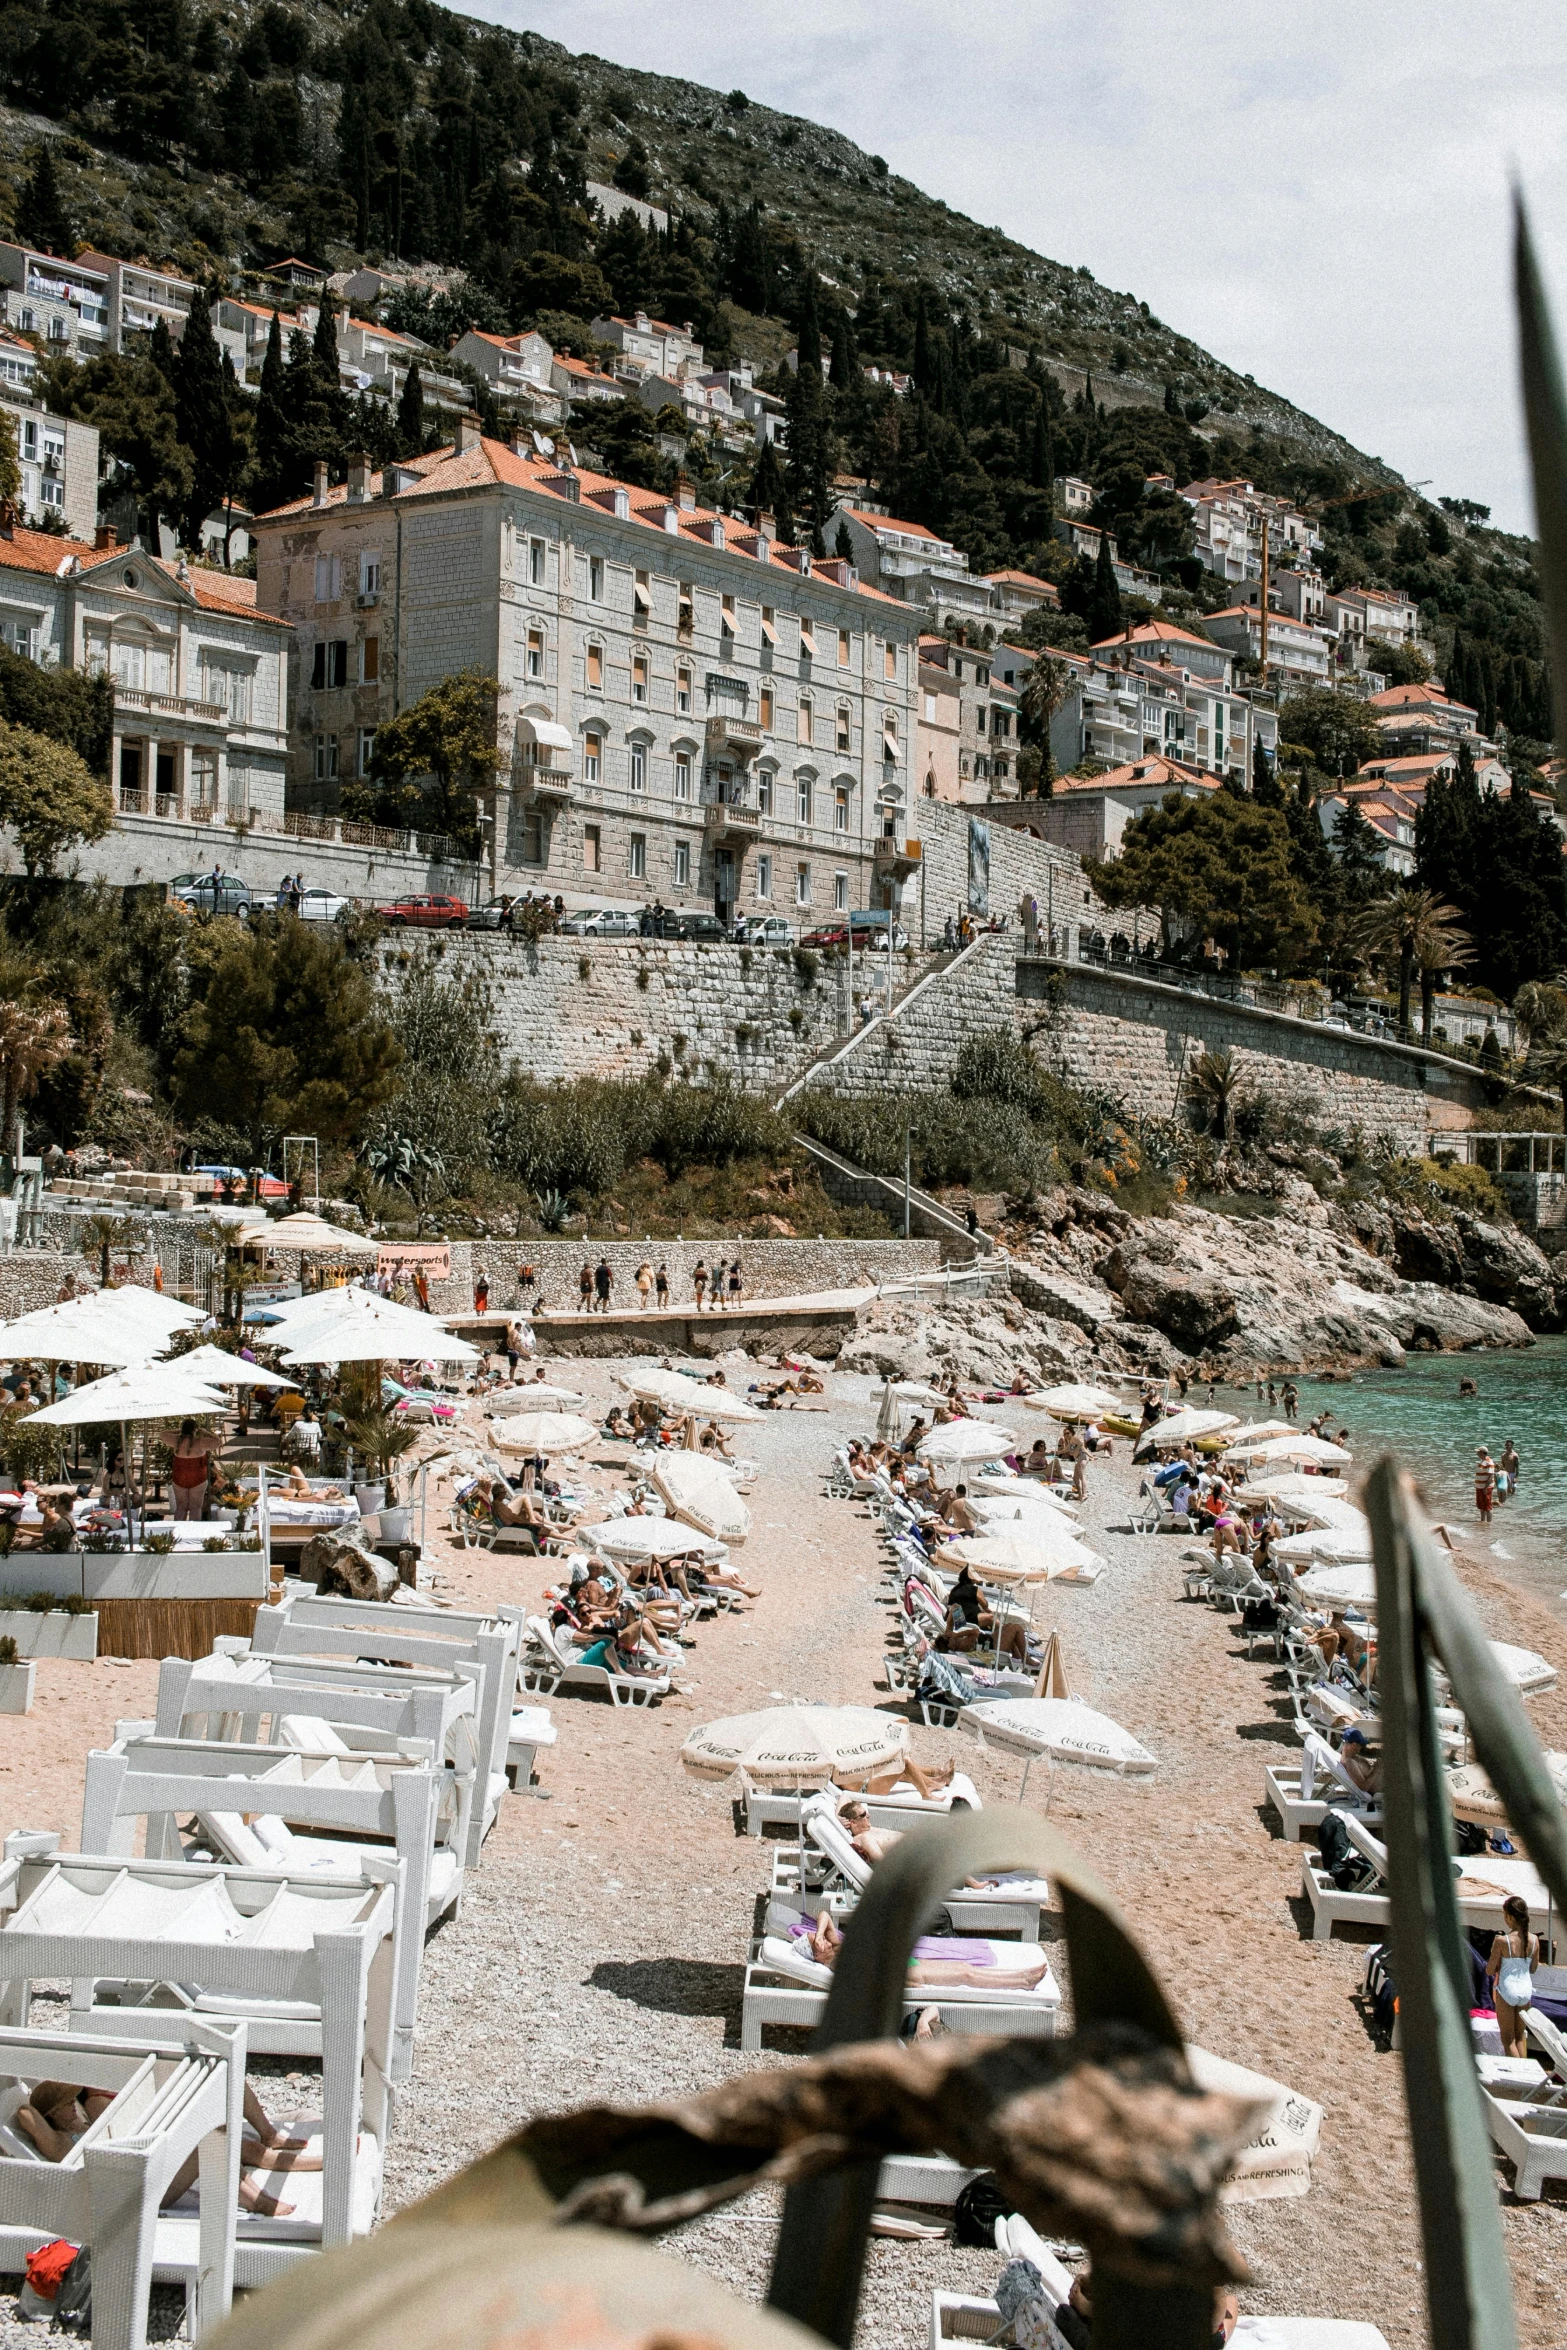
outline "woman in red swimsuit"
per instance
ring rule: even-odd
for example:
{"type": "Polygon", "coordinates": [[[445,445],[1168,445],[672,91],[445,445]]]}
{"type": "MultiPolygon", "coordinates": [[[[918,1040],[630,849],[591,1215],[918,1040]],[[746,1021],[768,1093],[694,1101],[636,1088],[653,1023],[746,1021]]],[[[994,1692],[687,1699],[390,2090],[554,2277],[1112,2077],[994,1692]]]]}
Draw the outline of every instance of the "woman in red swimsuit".
{"type": "Polygon", "coordinates": [[[182,1423],[172,1462],[173,1512],[175,1519],[199,1520],[203,1517],[209,1474],[211,1438],[197,1435],[195,1420],[187,1419],[182,1423]]]}

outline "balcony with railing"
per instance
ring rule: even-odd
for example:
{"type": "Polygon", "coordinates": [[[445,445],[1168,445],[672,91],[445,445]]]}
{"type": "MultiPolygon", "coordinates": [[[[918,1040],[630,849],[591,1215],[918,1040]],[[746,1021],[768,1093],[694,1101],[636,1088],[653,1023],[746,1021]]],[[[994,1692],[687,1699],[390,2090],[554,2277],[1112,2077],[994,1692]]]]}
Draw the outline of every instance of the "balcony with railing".
{"type": "Polygon", "coordinates": [[[736,801],[717,801],[704,808],[704,825],[707,837],[713,845],[738,846],[759,840],[762,829],[762,812],[754,805],[736,801]]]}
{"type": "Polygon", "coordinates": [[[759,757],[765,745],[765,731],[758,720],[751,717],[741,708],[721,708],[707,717],[705,733],[706,752],[709,759],[731,758],[743,764],[759,757]]]}
{"type": "Polygon", "coordinates": [[[141,712],[150,715],[192,718],[211,723],[224,723],[229,714],[224,704],[198,697],[153,691],[116,682],[114,688],[115,710],[141,712]]]}
{"type": "Polygon", "coordinates": [[[872,851],[873,870],[880,877],[902,881],[919,872],[922,864],[922,843],[916,839],[899,840],[894,833],[875,839],[872,851]]]}

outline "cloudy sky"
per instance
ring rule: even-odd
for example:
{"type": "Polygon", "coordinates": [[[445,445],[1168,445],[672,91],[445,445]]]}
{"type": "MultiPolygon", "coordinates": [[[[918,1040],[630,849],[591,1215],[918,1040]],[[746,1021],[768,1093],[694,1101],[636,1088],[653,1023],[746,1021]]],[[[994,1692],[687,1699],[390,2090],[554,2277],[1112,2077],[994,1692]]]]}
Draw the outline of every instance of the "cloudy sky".
{"type": "Polygon", "coordinates": [[[470,13],[551,36],[571,49],[729,89],[835,126],[950,205],[1136,297],[1231,365],[1288,396],[1435,493],[1479,498],[1506,527],[1533,526],[1522,462],[1508,274],[1508,183],[1516,170],[1527,192],[1559,316],[1567,323],[1567,11],[1549,1],[1424,0],[1419,10],[1366,0],[1266,12],[1229,0],[1114,0],[1110,7],[1068,0],[790,0],[790,4],[705,0],[465,0],[470,13]]]}

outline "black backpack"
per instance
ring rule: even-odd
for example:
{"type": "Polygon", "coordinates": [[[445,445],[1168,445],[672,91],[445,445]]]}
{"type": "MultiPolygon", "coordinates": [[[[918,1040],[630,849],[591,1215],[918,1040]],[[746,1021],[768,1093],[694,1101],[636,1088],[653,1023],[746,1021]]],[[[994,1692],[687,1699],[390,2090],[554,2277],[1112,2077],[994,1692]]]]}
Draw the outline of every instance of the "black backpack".
{"type": "Polygon", "coordinates": [[[91,2254],[85,2244],[79,2250],[61,2282],[56,2296],[52,2329],[89,2336],[92,2330],[91,2254]]]}
{"type": "Polygon", "coordinates": [[[1377,1873],[1372,1864],[1361,1855],[1350,1841],[1343,1819],[1338,1811],[1330,1807],[1326,1812],[1317,1832],[1322,1864],[1337,1889],[1348,1892],[1364,1889],[1375,1881],[1377,1873]]]}
{"type": "Polygon", "coordinates": [[[1396,1988],[1391,1971],[1390,1946],[1384,1943],[1372,1949],[1368,1955],[1365,1978],[1365,1994],[1374,2029],[1381,2038],[1390,2043],[1396,2018],[1396,1988]]]}
{"type": "Polygon", "coordinates": [[[1013,2207],[999,2192],[993,2173],[986,2171],[977,2174],[961,2190],[954,2204],[954,2241],[961,2245],[995,2251],[995,2228],[997,2220],[1012,2213],[1013,2207]]]}

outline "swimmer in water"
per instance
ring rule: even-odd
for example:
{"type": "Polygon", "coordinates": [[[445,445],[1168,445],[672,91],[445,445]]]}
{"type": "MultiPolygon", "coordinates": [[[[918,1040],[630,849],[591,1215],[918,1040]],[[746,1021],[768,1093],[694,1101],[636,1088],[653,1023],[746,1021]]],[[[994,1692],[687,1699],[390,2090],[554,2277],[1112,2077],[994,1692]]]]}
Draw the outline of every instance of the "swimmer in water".
{"type": "Polygon", "coordinates": [[[1477,1385],[1473,1377],[1466,1375],[1459,1380],[1458,1393],[1460,1398],[1477,1396],[1477,1385]]]}

